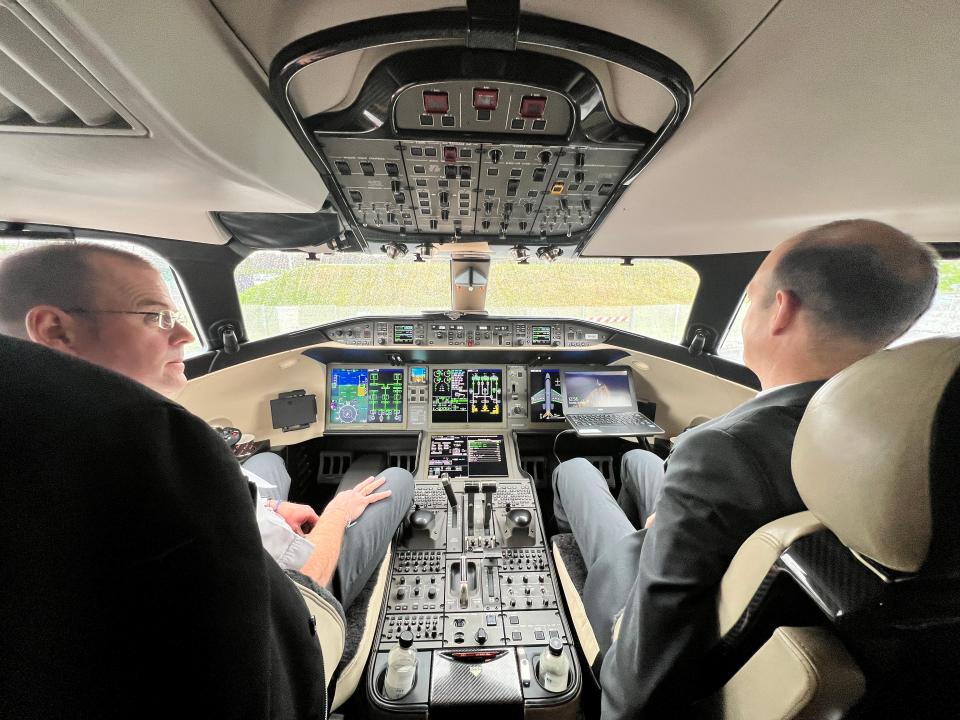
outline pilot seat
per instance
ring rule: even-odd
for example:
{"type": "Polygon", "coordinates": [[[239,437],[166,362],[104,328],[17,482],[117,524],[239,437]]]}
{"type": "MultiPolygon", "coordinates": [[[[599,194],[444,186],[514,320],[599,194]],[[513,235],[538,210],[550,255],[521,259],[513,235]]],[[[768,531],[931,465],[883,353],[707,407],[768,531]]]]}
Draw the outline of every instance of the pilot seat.
{"type": "MultiPolygon", "coordinates": [[[[827,382],[812,399],[799,426],[792,455],[793,476],[808,510],[776,520],[755,531],[736,553],[720,585],[717,602],[720,638],[701,666],[702,686],[690,690],[707,707],[723,707],[723,718],[764,720],[770,718],[936,718],[960,716],[956,671],[960,648],[960,486],[960,337],[940,337],[881,351],[851,366],[827,382]]],[[[580,600],[586,570],[571,534],[553,538],[553,553],[574,626],[589,665],[599,668],[599,647],[580,600]]]]}

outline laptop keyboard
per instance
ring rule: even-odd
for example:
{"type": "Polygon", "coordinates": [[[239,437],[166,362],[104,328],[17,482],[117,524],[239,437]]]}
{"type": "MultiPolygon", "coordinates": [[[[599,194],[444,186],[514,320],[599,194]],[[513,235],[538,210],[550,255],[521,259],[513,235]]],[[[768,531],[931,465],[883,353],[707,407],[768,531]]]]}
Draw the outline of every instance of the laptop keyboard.
{"type": "Polygon", "coordinates": [[[579,424],[598,426],[607,425],[642,425],[649,426],[652,422],[641,413],[637,413],[625,412],[626,413],[598,414],[577,414],[567,416],[571,421],[575,420],[579,424]]]}

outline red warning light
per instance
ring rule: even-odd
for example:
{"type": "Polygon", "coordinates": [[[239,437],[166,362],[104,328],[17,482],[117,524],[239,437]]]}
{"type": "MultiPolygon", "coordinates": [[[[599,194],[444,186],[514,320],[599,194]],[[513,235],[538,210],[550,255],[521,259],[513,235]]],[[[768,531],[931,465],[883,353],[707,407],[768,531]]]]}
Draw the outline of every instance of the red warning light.
{"type": "Polygon", "coordinates": [[[542,118],[545,111],[545,106],[547,101],[547,97],[537,96],[524,96],[521,101],[519,115],[524,118],[542,118]]]}
{"type": "Polygon", "coordinates": [[[427,91],[423,91],[423,98],[424,112],[430,114],[447,114],[449,107],[448,92],[427,91]]]}
{"type": "Polygon", "coordinates": [[[473,107],[477,110],[496,110],[498,103],[498,89],[473,88],[473,107]]]}

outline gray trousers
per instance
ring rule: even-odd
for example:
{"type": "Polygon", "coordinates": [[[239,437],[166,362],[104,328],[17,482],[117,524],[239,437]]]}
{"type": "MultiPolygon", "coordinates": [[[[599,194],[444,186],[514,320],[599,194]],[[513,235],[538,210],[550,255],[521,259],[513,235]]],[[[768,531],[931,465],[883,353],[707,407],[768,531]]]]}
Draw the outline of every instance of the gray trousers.
{"type": "Polygon", "coordinates": [[[649,451],[637,449],[624,454],[621,467],[622,486],[618,501],[614,499],[602,474],[587,460],[579,457],[560,464],[553,473],[554,511],[560,531],[572,531],[588,571],[582,597],[588,619],[603,652],[610,647],[614,622],[623,610],[635,579],[635,572],[604,556],[610,548],[633,544],[638,557],[646,532],[637,532],[654,511],[663,486],[664,470],[663,460],[649,451]]]}
{"type": "MultiPolygon", "coordinates": [[[[381,470],[383,458],[378,455],[363,457],[353,464],[339,486],[338,491],[349,489],[370,476],[385,477],[386,483],[375,491],[392,490],[392,496],[368,506],[355,524],[346,529],[331,589],[346,610],[361,592],[382,560],[397,528],[409,510],[414,497],[414,478],[407,470],[395,467],[381,470]]],[[[261,490],[262,495],[278,500],[286,500],[290,489],[291,479],[280,457],[273,453],[261,453],[247,460],[245,467],[276,487],[276,491],[261,490]]]]}
{"type": "Polygon", "coordinates": [[[391,496],[368,506],[355,524],[346,529],[332,588],[346,610],[362,591],[382,560],[396,530],[410,509],[413,501],[415,485],[414,478],[407,470],[397,467],[386,468],[378,472],[378,468],[364,468],[362,462],[351,466],[350,473],[344,477],[339,487],[340,491],[351,488],[371,475],[385,478],[386,482],[374,492],[392,490],[391,496]]]}
{"type": "Polygon", "coordinates": [[[622,488],[618,499],[614,499],[602,474],[588,460],[576,458],[560,464],[553,472],[554,512],[560,532],[573,532],[588,570],[606,549],[637,529],[642,528],[649,516],[653,513],[662,488],[664,473],[663,460],[649,451],[637,449],[623,455],[621,470],[622,488]]]}

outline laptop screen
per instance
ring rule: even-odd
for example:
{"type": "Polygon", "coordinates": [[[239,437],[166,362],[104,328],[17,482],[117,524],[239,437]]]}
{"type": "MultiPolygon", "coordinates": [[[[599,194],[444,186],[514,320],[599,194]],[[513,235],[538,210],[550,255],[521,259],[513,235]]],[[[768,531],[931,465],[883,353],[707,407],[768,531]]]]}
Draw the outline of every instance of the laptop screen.
{"type": "Polygon", "coordinates": [[[629,377],[629,368],[613,370],[581,371],[568,371],[563,374],[565,409],[573,411],[627,409],[636,410],[636,404],[629,377]]]}

